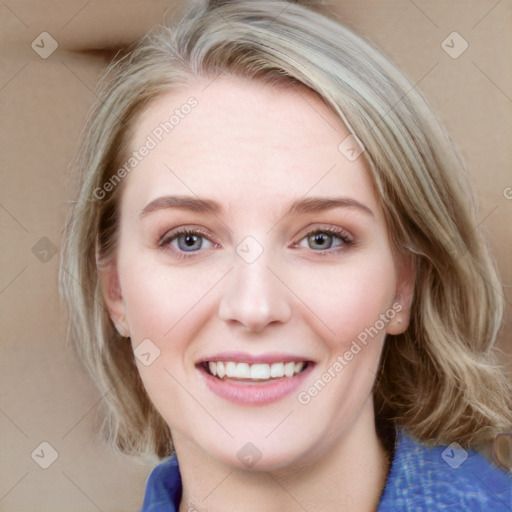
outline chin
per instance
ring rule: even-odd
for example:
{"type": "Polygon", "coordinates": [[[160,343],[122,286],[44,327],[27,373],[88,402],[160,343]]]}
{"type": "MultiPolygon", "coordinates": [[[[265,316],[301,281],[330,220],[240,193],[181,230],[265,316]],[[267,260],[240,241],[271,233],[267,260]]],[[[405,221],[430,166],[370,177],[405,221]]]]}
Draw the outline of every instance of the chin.
{"type": "MultiPolygon", "coordinates": [[[[270,442],[264,439],[242,443],[238,441],[232,441],[223,446],[219,446],[218,441],[212,443],[211,450],[206,449],[210,456],[218,462],[233,469],[251,472],[273,472],[297,466],[299,464],[303,465],[309,451],[305,446],[299,446],[295,443],[291,445],[283,445],[282,437],[270,442]]],[[[241,439],[237,435],[235,439],[241,439]]],[[[289,439],[294,437],[289,435],[289,439]]]]}

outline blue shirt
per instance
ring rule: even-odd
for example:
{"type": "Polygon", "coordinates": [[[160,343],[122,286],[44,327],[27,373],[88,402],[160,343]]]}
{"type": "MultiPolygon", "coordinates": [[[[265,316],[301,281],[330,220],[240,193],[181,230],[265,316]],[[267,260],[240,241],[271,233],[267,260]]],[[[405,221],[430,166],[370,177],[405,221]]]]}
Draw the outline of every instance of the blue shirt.
{"type": "MultiPolygon", "coordinates": [[[[447,447],[428,447],[415,441],[399,430],[393,461],[377,512],[464,512],[512,512],[512,477],[491,464],[479,454],[473,451],[466,451],[454,443],[447,447]]],[[[178,512],[182,491],[182,486],[177,458],[173,456],[168,460],[155,467],[148,479],[142,512],[178,512]]]]}

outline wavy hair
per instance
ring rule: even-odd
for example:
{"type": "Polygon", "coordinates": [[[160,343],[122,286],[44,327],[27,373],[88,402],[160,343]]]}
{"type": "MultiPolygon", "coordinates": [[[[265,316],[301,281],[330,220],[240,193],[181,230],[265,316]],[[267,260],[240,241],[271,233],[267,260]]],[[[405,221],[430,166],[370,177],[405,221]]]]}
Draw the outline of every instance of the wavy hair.
{"type": "Polygon", "coordinates": [[[133,121],[151,100],[173,89],[182,90],[199,78],[212,78],[223,73],[271,84],[301,83],[316,92],[365,147],[363,154],[383,207],[393,248],[414,258],[416,274],[410,326],[403,334],[387,337],[374,393],[376,417],[394,421],[421,442],[444,445],[454,441],[465,447],[483,450],[496,431],[509,429],[512,424],[511,390],[503,370],[496,363],[494,346],[502,325],[503,301],[501,286],[476,220],[476,207],[463,165],[453,150],[453,146],[420,93],[396,67],[364,39],[353,33],[315,2],[253,1],[194,1],[168,25],[157,27],[107,69],[98,91],[98,100],[90,114],[75,167],[79,190],[67,222],[60,272],[61,292],[70,309],[70,336],[84,364],[101,391],[107,408],[103,432],[113,445],[125,453],[167,455],[173,452],[170,430],[148,398],[137,371],[131,345],[118,334],[106,310],[99,281],[98,265],[115,257],[122,182],[102,198],[94,193],[117,174],[129,150],[133,121]]]}

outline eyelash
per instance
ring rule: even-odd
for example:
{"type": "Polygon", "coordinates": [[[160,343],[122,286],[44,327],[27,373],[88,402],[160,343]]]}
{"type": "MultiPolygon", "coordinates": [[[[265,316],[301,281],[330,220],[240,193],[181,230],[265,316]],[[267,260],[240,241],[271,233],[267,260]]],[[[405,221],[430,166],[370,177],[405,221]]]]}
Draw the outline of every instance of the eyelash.
{"type": "Polygon", "coordinates": [[[319,227],[309,230],[302,234],[298,242],[293,244],[294,247],[297,247],[299,243],[311,236],[317,234],[324,234],[338,238],[342,242],[340,246],[324,250],[318,250],[310,249],[317,257],[325,257],[342,251],[355,244],[353,237],[344,229],[332,226],[327,227],[319,227]]]}
{"type": "Polygon", "coordinates": [[[166,232],[161,238],[158,245],[165,250],[171,250],[174,256],[180,259],[188,259],[193,258],[196,251],[190,251],[190,254],[184,251],[177,250],[171,247],[171,242],[181,236],[199,236],[208,240],[214,245],[218,245],[207,232],[197,228],[192,229],[190,228],[178,228],[170,232],[166,232]]]}
{"type": "MultiPolygon", "coordinates": [[[[299,243],[311,236],[317,234],[324,234],[338,238],[342,243],[342,245],[333,249],[319,250],[310,249],[312,252],[321,257],[330,255],[334,253],[339,252],[354,244],[354,240],[348,232],[341,228],[332,227],[324,228],[320,227],[307,231],[301,235],[300,240],[291,246],[295,248],[299,247],[299,243]]],[[[191,251],[188,255],[186,251],[182,251],[171,248],[171,242],[181,236],[199,236],[206,239],[214,245],[218,245],[208,233],[199,229],[184,228],[182,229],[178,228],[170,232],[166,232],[160,239],[158,243],[159,247],[166,250],[168,249],[172,251],[175,257],[182,259],[188,259],[198,257],[195,253],[200,251],[191,251]]]]}

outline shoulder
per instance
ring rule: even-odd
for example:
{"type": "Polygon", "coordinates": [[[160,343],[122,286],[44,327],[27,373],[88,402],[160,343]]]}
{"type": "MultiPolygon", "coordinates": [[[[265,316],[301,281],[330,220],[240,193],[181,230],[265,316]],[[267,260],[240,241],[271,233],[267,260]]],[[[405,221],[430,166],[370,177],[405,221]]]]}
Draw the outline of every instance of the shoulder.
{"type": "Polygon", "coordinates": [[[157,465],[152,471],[147,482],[143,505],[140,512],[175,512],[178,510],[182,492],[181,477],[179,471],[178,462],[175,455],[168,460],[157,465]]]}
{"type": "Polygon", "coordinates": [[[465,450],[455,443],[448,446],[429,447],[412,439],[403,432],[399,432],[394,459],[378,511],[379,512],[464,510],[475,512],[509,512],[512,508],[512,477],[491,464],[477,452],[465,450]]]}

